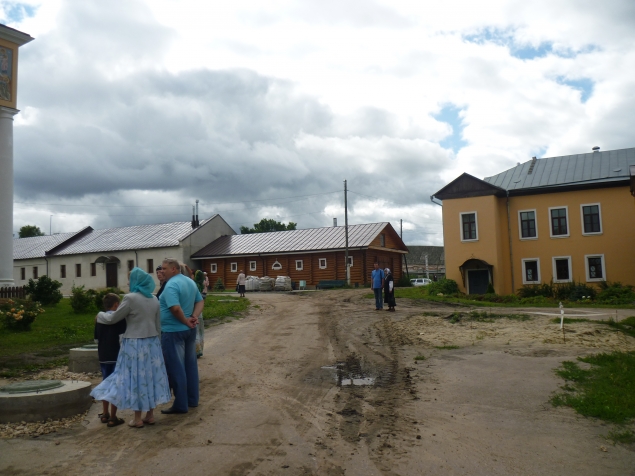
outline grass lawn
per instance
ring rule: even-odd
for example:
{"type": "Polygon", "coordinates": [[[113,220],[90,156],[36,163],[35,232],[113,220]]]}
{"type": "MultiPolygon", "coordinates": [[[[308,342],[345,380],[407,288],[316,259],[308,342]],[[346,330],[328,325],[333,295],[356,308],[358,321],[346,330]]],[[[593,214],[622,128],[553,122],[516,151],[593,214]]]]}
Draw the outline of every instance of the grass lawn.
{"type": "Polygon", "coordinates": [[[609,354],[603,353],[585,357],[579,357],[577,361],[590,364],[590,369],[581,369],[577,362],[568,361],[562,362],[562,367],[556,370],[556,374],[565,379],[566,383],[562,388],[562,392],[558,393],[552,397],[551,401],[554,406],[569,406],[584,416],[595,417],[619,425],[618,429],[609,433],[608,438],[615,442],[630,443],[635,442],[635,436],[632,430],[624,425],[631,425],[635,417],[635,352],[614,352],[609,354]]]}
{"type": "Polygon", "coordinates": [[[229,318],[235,317],[239,317],[240,313],[244,312],[249,308],[250,302],[247,298],[239,298],[234,296],[216,295],[207,295],[205,302],[205,307],[203,313],[204,320],[217,320],[222,321],[229,318]]]}
{"type": "Polygon", "coordinates": [[[75,346],[93,343],[94,319],[96,312],[92,312],[84,314],[75,314],[71,308],[69,299],[62,299],[56,306],[44,306],[45,313],[39,315],[31,326],[33,330],[24,332],[12,331],[0,327],[0,370],[0,376],[12,376],[14,371],[27,370],[35,370],[56,365],[62,365],[67,361],[69,349],[75,346]]]}
{"type": "MultiPolygon", "coordinates": [[[[524,302],[520,301],[505,303],[472,300],[467,296],[462,297],[436,296],[428,295],[425,285],[418,287],[397,287],[395,290],[395,299],[402,298],[420,300],[426,300],[432,302],[456,304],[477,307],[535,307],[558,308],[560,300],[549,300],[545,302],[524,302]]],[[[610,309],[635,309],[635,305],[602,304],[588,303],[580,301],[575,302],[563,301],[563,307],[568,308],[610,309]]],[[[370,298],[374,298],[374,294],[368,294],[364,296],[370,298]]]]}
{"type": "MultiPolygon", "coordinates": [[[[45,313],[39,315],[31,326],[33,330],[24,332],[12,331],[0,326],[0,377],[14,377],[25,371],[33,371],[68,364],[68,349],[81,345],[93,344],[94,320],[97,311],[81,314],[74,314],[68,298],[64,298],[55,306],[44,306],[45,313]]],[[[208,295],[206,301],[203,315],[205,319],[214,319],[222,322],[226,319],[238,316],[249,307],[250,303],[248,299],[225,296],[216,296],[208,295]]]]}

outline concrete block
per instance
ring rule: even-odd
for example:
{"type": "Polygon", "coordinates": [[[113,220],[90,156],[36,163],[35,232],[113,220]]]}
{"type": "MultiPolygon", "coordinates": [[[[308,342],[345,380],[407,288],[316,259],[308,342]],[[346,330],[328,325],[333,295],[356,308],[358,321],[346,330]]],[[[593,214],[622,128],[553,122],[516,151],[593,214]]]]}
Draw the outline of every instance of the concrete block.
{"type": "Polygon", "coordinates": [[[75,348],[70,350],[69,361],[69,365],[68,367],[70,372],[83,373],[100,373],[100,367],[97,348],[75,348]]]}
{"type": "Polygon", "coordinates": [[[90,382],[63,380],[63,386],[44,391],[12,394],[0,391],[0,424],[24,421],[29,422],[43,421],[49,418],[58,419],[73,416],[84,412],[89,409],[92,403],[92,397],[90,397],[91,386],[90,382]]]}

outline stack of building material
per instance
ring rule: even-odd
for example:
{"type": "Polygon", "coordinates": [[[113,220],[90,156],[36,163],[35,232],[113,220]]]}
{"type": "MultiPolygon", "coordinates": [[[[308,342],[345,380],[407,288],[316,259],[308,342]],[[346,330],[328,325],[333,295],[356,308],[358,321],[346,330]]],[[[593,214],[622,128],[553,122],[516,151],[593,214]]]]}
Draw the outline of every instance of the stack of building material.
{"type": "Polygon", "coordinates": [[[292,289],[291,282],[291,278],[287,276],[279,276],[276,278],[274,290],[279,291],[291,291],[292,289]]]}
{"type": "Polygon", "coordinates": [[[245,290],[248,291],[259,291],[260,289],[260,280],[258,277],[254,276],[247,276],[245,282],[245,290]]]}
{"type": "Polygon", "coordinates": [[[275,280],[272,278],[265,276],[266,277],[259,278],[260,284],[260,291],[273,291],[275,283],[275,280]]]}

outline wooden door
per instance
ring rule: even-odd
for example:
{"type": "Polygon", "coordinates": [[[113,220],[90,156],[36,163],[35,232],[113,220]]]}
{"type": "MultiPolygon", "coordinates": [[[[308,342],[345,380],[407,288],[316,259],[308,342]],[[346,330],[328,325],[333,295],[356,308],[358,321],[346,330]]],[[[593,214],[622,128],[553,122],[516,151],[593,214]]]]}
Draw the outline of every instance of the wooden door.
{"type": "Polygon", "coordinates": [[[118,274],[118,263],[106,263],[106,287],[118,288],[117,274],[118,274]]]}

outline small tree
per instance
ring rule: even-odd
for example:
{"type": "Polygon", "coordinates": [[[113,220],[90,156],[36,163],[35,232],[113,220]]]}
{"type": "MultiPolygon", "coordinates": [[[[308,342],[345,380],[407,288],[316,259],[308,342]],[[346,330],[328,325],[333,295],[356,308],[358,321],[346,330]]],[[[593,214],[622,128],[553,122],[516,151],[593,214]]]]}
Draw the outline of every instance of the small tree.
{"type": "Polygon", "coordinates": [[[94,310],[95,298],[95,291],[91,289],[85,290],[83,285],[78,287],[74,286],[72,288],[72,294],[70,300],[71,306],[75,313],[79,314],[88,312],[94,310]]]}
{"type": "Polygon", "coordinates": [[[58,281],[50,279],[46,274],[36,280],[30,279],[28,283],[25,287],[25,291],[31,300],[39,302],[43,305],[53,305],[58,303],[63,298],[62,294],[59,290],[63,284],[58,281]]]}
{"type": "Polygon", "coordinates": [[[19,233],[19,238],[24,238],[40,236],[44,236],[45,234],[41,231],[39,227],[32,225],[25,225],[20,228],[19,233]]]}
{"type": "Polygon", "coordinates": [[[221,291],[225,290],[225,287],[221,278],[218,278],[218,279],[214,287],[214,290],[217,291],[221,291]]]}

